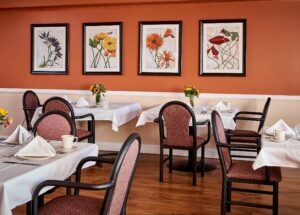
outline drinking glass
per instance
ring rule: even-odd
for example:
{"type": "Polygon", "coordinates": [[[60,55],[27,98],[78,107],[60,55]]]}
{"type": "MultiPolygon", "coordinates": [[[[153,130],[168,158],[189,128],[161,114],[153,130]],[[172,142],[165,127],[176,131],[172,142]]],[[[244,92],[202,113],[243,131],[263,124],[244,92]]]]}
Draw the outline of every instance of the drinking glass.
{"type": "Polygon", "coordinates": [[[294,130],[295,128],[296,138],[298,140],[300,140],[300,124],[296,124],[294,130]]]}

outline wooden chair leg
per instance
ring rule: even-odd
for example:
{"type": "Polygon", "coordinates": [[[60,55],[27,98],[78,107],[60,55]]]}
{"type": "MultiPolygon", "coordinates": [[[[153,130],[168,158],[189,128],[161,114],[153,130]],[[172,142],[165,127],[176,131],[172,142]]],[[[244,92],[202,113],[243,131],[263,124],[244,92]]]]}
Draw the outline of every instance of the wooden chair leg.
{"type": "Polygon", "coordinates": [[[205,158],[205,146],[202,146],[201,149],[201,177],[204,177],[204,172],[205,158]]]}
{"type": "MultiPolygon", "coordinates": [[[[66,193],[67,195],[71,195],[71,188],[66,188],[66,193]]],[[[71,180],[71,176],[69,177],[64,181],[66,181],[70,182],[71,180]]]]}
{"type": "MultiPolygon", "coordinates": [[[[232,182],[228,182],[227,185],[227,202],[231,202],[231,194],[232,182]]],[[[227,212],[231,212],[231,203],[227,203],[226,206],[227,212]]]]}
{"type": "Polygon", "coordinates": [[[173,165],[172,167],[173,161],[173,151],[170,147],[169,152],[169,173],[172,173],[172,171],[173,165]]]}
{"type": "Polygon", "coordinates": [[[278,183],[275,183],[273,186],[273,215],[278,215],[278,183]]]}
{"type": "Polygon", "coordinates": [[[196,179],[197,173],[197,159],[196,161],[197,157],[197,149],[196,149],[194,150],[193,151],[193,159],[192,163],[193,173],[193,186],[197,186],[196,185],[197,177],[196,179]]]}
{"type": "Polygon", "coordinates": [[[227,181],[226,183],[225,179],[223,179],[222,186],[222,190],[221,205],[221,215],[226,215],[226,209],[227,193],[227,181]]]}
{"type": "Polygon", "coordinates": [[[31,215],[32,213],[32,201],[30,201],[26,203],[26,215],[31,215]]]}
{"type": "Polygon", "coordinates": [[[160,163],[159,161],[160,165],[159,163],[160,167],[159,166],[160,169],[160,177],[159,181],[162,182],[163,182],[163,148],[164,147],[160,146],[160,163]]]}

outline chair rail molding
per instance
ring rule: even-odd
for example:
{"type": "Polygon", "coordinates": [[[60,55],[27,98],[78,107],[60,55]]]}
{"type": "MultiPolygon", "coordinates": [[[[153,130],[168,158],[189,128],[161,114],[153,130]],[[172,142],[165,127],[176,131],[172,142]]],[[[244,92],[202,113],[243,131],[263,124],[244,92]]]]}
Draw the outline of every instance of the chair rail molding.
{"type": "MultiPolygon", "coordinates": [[[[272,100],[283,100],[296,101],[300,100],[300,96],[296,95],[273,95],[251,94],[232,94],[210,93],[201,93],[199,97],[201,98],[222,99],[235,99],[250,100],[265,99],[268,97],[272,97],[272,100]]],[[[16,88],[0,88],[0,93],[19,93],[23,94],[27,90],[32,90],[39,94],[67,95],[91,95],[91,92],[88,90],[80,90],[58,89],[38,89],[16,88]]],[[[138,91],[109,91],[105,94],[108,96],[112,95],[113,96],[131,96],[154,97],[160,97],[183,98],[184,94],[180,92],[160,92],[138,91]]]]}

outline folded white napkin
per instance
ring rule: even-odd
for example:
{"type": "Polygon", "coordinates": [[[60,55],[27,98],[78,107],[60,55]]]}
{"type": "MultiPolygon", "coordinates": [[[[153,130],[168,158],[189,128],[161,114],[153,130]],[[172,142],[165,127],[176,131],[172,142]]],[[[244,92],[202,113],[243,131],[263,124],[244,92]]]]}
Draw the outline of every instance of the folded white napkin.
{"type": "Polygon", "coordinates": [[[27,143],[31,141],[33,138],[32,134],[23,127],[24,126],[19,125],[18,126],[13,132],[4,142],[8,143],[21,144],[27,143]]]}
{"type": "Polygon", "coordinates": [[[24,147],[20,149],[16,154],[15,152],[15,156],[21,156],[40,157],[53,157],[56,155],[56,151],[55,150],[46,140],[39,136],[36,136],[35,138],[24,147]]]}
{"type": "Polygon", "coordinates": [[[70,104],[72,103],[72,99],[66,95],[63,95],[63,99],[67,100],[70,104]]]}
{"type": "Polygon", "coordinates": [[[80,97],[76,105],[76,107],[88,107],[89,105],[89,103],[82,97],[80,97]]]}
{"type": "Polygon", "coordinates": [[[231,109],[221,101],[219,101],[213,108],[220,111],[226,111],[231,109]]]}
{"type": "Polygon", "coordinates": [[[268,134],[273,134],[275,130],[281,130],[286,131],[284,132],[288,135],[290,135],[294,136],[295,134],[295,132],[288,126],[286,122],[283,122],[285,121],[281,119],[278,121],[273,125],[265,131],[268,134]]]}

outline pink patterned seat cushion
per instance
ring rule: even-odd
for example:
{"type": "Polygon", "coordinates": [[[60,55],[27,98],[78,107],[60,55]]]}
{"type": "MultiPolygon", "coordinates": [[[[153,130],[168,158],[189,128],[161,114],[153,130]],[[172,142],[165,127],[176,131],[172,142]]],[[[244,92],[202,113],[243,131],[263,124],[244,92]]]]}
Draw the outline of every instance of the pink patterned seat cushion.
{"type": "Polygon", "coordinates": [[[88,131],[89,130],[80,129],[76,129],[77,136],[79,140],[85,139],[91,135],[92,135],[92,132],[88,131]]]}
{"type": "MultiPolygon", "coordinates": [[[[197,137],[197,148],[201,146],[205,143],[206,140],[205,139],[201,137],[197,137]]],[[[190,136],[190,142],[189,140],[188,144],[185,145],[181,144],[183,145],[179,145],[180,147],[184,146],[188,147],[192,147],[193,145],[193,136],[190,136]]],[[[176,146],[178,145],[172,144],[172,142],[168,141],[167,141],[165,138],[164,143],[164,145],[172,146],[176,146]]]]}
{"type": "MultiPolygon", "coordinates": [[[[257,138],[255,137],[244,137],[236,136],[232,136],[231,138],[230,136],[230,140],[233,142],[234,141],[243,141],[248,142],[255,143],[257,142],[257,138]]],[[[234,130],[229,132],[232,134],[237,135],[241,134],[244,135],[250,134],[248,135],[253,135],[257,134],[257,132],[249,130],[234,130]]]]}
{"type": "Polygon", "coordinates": [[[56,198],[52,200],[42,207],[40,208],[39,213],[41,215],[99,215],[100,213],[101,208],[103,200],[101,199],[91,197],[81,196],[67,195],[69,196],[63,196],[56,198]]]}
{"type": "MultiPolygon", "coordinates": [[[[236,162],[232,162],[230,167],[227,173],[227,177],[231,178],[242,179],[258,181],[265,181],[266,179],[266,168],[260,168],[256,170],[253,170],[252,166],[253,162],[251,161],[234,161],[236,162]]],[[[279,167],[271,167],[269,168],[270,172],[270,181],[275,182],[280,182],[281,180],[281,171],[279,167]]]]}

